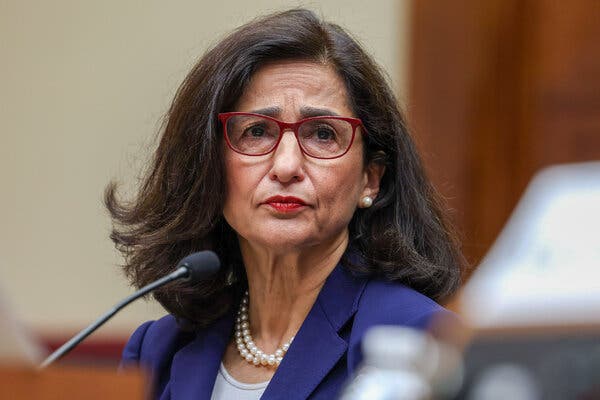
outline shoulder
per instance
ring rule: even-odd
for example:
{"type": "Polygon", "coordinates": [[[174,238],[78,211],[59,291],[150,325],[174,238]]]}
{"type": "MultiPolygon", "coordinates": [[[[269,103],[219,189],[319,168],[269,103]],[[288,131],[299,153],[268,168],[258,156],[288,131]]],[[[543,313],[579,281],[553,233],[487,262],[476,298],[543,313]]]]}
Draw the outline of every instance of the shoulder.
{"type": "Polygon", "coordinates": [[[378,325],[387,325],[404,326],[421,330],[426,330],[435,318],[453,319],[457,318],[453,313],[426,296],[402,284],[380,280],[372,280],[367,283],[357,305],[357,309],[352,326],[348,346],[348,367],[351,372],[362,360],[361,342],[366,332],[371,328],[378,325]]]}
{"type": "Polygon", "coordinates": [[[122,354],[122,366],[137,365],[142,365],[153,370],[161,369],[177,350],[189,340],[192,334],[181,330],[175,318],[170,315],[168,315],[156,321],[149,321],[139,326],[134,332],[126,344],[122,354]]]}
{"type": "Polygon", "coordinates": [[[358,303],[356,319],[360,322],[369,325],[381,325],[385,324],[409,326],[420,329],[425,329],[433,316],[439,313],[451,313],[433,300],[411,288],[399,283],[380,280],[373,280],[368,282],[358,303]]]}

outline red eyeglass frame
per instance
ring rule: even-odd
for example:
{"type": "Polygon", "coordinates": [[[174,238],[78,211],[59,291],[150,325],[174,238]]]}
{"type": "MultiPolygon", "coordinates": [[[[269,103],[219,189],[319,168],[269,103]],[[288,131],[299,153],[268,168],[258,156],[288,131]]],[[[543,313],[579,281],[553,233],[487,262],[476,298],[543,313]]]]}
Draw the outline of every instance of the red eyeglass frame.
{"type": "Polygon", "coordinates": [[[227,112],[218,114],[218,118],[223,126],[223,134],[228,147],[235,152],[241,154],[249,156],[262,156],[274,152],[278,146],[283,136],[284,130],[292,130],[302,153],[309,157],[319,159],[335,159],[344,156],[350,149],[355,138],[356,128],[360,126],[363,136],[367,136],[367,132],[361,120],[356,118],[349,117],[333,116],[324,115],[305,118],[293,123],[285,122],[266,115],[254,113],[242,112],[227,112]],[[331,157],[320,157],[314,156],[306,152],[299,140],[298,135],[298,127],[303,123],[307,121],[320,119],[327,118],[341,120],[348,122],[352,127],[352,137],[347,148],[342,154],[331,157]],[[232,146],[227,134],[227,120],[232,116],[244,115],[264,118],[272,121],[278,124],[280,131],[278,139],[273,148],[266,152],[258,154],[250,154],[239,151],[232,146]]]}

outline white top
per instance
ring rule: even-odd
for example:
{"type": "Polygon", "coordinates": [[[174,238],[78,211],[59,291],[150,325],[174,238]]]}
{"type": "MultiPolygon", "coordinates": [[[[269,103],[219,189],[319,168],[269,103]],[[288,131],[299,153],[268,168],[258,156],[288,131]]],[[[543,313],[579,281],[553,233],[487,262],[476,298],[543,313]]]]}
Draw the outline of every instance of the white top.
{"type": "Polygon", "coordinates": [[[260,399],[270,381],[250,384],[239,382],[230,375],[222,363],[221,364],[216,379],[211,398],[211,400],[229,400],[233,399],[238,400],[255,400],[260,399]]]}

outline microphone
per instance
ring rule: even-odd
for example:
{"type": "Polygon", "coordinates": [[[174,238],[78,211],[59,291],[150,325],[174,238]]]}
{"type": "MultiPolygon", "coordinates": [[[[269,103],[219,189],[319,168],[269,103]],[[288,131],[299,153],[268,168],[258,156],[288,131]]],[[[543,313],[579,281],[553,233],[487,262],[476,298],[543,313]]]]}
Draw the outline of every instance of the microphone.
{"type": "Polygon", "coordinates": [[[117,304],[107,312],[64,344],[50,355],[40,364],[39,369],[44,369],[55,361],[63,357],[88,336],[96,330],[116,314],[120,310],[135,300],[156,289],[168,283],[178,280],[183,280],[193,284],[210,277],[216,273],[220,267],[220,261],[217,255],[211,251],[201,251],[189,255],[180,260],[175,271],[143,287],[117,304]]]}

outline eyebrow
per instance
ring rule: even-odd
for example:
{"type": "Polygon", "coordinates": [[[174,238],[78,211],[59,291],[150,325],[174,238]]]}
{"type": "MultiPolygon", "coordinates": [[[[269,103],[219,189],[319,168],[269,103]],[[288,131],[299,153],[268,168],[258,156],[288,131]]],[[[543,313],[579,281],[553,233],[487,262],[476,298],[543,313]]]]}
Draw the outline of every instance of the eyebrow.
{"type": "Polygon", "coordinates": [[[282,109],[279,107],[273,106],[275,107],[269,107],[258,109],[252,110],[250,111],[251,113],[264,115],[275,118],[276,117],[281,113],[282,109]]]}
{"type": "MultiPolygon", "coordinates": [[[[306,118],[320,116],[339,116],[339,114],[331,109],[306,106],[300,107],[300,112],[301,118],[306,118]]],[[[276,117],[281,114],[282,108],[275,106],[252,110],[250,113],[260,114],[272,117],[276,117]]]]}
{"type": "Polygon", "coordinates": [[[300,113],[303,118],[313,117],[318,116],[338,116],[340,115],[332,110],[326,108],[306,107],[301,107],[300,109],[300,113]]]}

